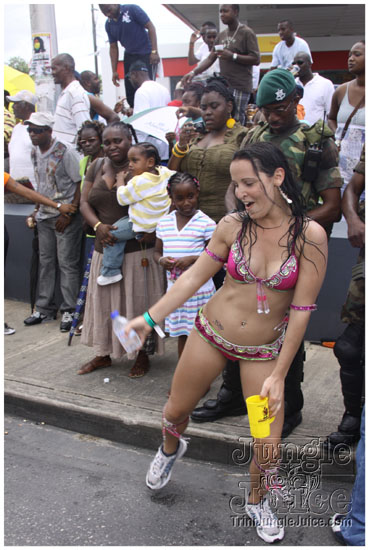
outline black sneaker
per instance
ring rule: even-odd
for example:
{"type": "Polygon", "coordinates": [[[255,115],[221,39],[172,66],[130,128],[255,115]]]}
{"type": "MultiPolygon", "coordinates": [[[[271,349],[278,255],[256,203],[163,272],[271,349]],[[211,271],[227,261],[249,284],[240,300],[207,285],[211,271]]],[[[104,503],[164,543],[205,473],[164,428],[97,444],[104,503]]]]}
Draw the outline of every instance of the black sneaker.
{"type": "Polygon", "coordinates": [[[24,324],[27,326],[31,326],[56,319],[56,315],[52,316],[49,316],[45,314],[35,311],[32,315],[24,320],[24,324]]]}
{"type": "Polygon", "coordinates": [[[62,316],[61,322],[60,325],[60,331],[63,332],[69,332],[71,328],[73,320],[73,313],[71,313],[67,311],[65,311],[62,316]]]}

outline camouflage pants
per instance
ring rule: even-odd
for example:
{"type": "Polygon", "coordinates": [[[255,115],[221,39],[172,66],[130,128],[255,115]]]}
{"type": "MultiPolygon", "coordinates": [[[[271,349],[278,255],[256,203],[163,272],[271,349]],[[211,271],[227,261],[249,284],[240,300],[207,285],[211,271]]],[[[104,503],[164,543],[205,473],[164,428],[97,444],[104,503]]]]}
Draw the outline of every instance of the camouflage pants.
{"type": "Polygon", "coordinates": [[[365,272],[364,268],[365,264],[365,250],[364,247],[360,250],[356,265],[352,269],[352,275],[345,304],[343,305],[341,313],[341,319],[343,323],[352,324],[363,324],[365,320],[365,272]]]}

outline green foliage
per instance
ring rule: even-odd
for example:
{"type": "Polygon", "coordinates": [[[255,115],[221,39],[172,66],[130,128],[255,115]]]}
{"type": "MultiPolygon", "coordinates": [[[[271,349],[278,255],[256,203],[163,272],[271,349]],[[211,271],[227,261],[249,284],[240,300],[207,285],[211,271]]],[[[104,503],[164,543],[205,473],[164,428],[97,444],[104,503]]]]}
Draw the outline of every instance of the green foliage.
{"type": "Polygon", "coordinates": [[[7,63],[7,65],[19,71],[24,73],[29,74],[29,67],[27,62],[22,58],[18,56],[13,56],[15,57],[11,57],[7,63]]]}

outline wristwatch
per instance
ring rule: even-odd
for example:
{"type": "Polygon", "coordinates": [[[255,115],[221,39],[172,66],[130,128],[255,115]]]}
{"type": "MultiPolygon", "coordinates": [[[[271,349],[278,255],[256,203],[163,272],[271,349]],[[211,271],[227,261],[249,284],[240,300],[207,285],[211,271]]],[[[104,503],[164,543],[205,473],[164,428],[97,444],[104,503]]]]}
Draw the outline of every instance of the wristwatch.
{"type": "Polygon", "coordinates": [[[58,201],[56,208],[59,210],[62,204],[59,202],[58,201]]]}
{"type": "Polygon", "coordinates": [[[238,54],[237,53],[233,53],[233,59],[235,62],[238,58],[238,54]]]}

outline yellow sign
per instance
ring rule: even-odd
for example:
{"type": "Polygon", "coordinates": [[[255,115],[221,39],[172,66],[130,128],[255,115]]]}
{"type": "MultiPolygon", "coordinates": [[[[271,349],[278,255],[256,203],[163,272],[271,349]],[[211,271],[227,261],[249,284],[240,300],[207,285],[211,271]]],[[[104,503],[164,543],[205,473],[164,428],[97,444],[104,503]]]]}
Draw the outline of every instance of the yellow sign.
{"type": "Polygon", "coordinates": [[[260,53],[269,53],[273,52],[274,48],[280,41],[281,40],[279,35],[277,34],[258,34],[257,36],[260,53]]]}

